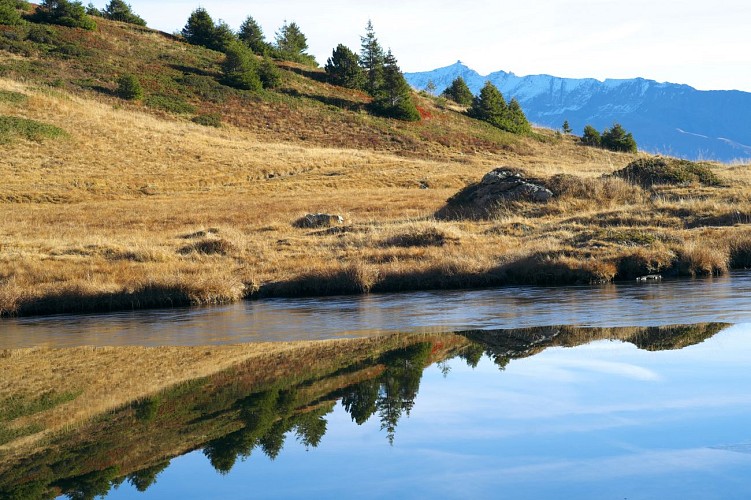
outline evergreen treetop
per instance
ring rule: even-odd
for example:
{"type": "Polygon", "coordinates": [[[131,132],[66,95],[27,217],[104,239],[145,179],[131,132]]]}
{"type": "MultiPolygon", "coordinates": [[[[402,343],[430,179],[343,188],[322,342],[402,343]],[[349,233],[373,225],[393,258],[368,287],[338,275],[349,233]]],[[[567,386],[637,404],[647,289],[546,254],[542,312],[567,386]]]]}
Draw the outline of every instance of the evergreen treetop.
{"type": "Polygon", "coordinates": [[[245,90],[261,90],[262,86],[258,71],[258,64],[255,56],[246,45],[236,40],[229,45],[226,51],[226,57],[222,64],[223,76],[223,82],[229,86],[245,90]]]}
{"type": "Polygon", "coordinates": [[[372,23],[369,19],[366,29],[365,35],[361,37],[361,41],[360,64],[365,72],[366,80],[364,90],[373,95],[382,84],[385,54],[376,37],[372,23]]]}
{"type": "Polygon", "coordinates": [[[315,59],[309,54],[305,52],[308,48],[307,39],[298,25],[294,22],[288,23],[285,21],[283,25],[276,34],[275,39],[275,47],[279,57],[282,59],[307,64],[316,64],[315,59]]]}
{"type": "Polygon", "coordinates": [[[637,145],[632,134],[628,132],[618,123],[614,123],[612,127],[603,131],[601,138],[601,145],[605,148],[614,151],[637,153],[637,145]]]}
{"type": "Polygon", "coordinates": [[[513,98],[509,104],[507,104],[501,93],[490,81],[486,82],[479,95],[474,98],[470,108],[467,112],[470,117],[485,121],[498,128],[513,133],[527,133],[531,131],[531,127],[524,114],[517,100],[513,98]]]}
{"type": "Polygon", "coordinates": [[[261,26],[249,15],[243,22],[240,27],[238,34],[239,39],[245,43],[254,53],[261,55],[267,54],[271,46],[266,42],[261,26]]]}
{"type": "Polygon", "coordinates": [[[113,20],[141,26],[146,26],[146,21],[133,12],[131,6],[122,0],[111,0],[102,12],[102,17],[113,20]]]}
{"type": "Polygon", "coordinates": [[[365,84],[365,74],[359,64],[359,58],[356,54],[343,44],[339,44],[333,51],[324,68],[327,74],[329,80],[332,84],[355,89],[362,89],[365,84]]]}
{"type": "Polygon", "coordinates": [[[474,96],[463,78],[459,76],[443,91],[442,96],[455,102],[463,106],[471,106],[474,96]]]}
{"type": "Polygon", "coordinates": [[[373,107],[377,113],[386,116],[395,118],[406,121],[416,121],[420,120],[420,115],[412,99],[412,94],[410,86],[406,81],[390,49],[384,58],[383,77],[383,84],[376,90],[373,103],[373,107]]]}

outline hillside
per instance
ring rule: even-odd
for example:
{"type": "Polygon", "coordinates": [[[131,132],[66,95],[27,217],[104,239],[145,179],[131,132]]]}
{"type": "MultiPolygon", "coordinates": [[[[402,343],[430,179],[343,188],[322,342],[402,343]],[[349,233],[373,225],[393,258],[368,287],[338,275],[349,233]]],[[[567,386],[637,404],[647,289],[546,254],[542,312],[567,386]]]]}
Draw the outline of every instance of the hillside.
{"type": "Polygon", "coordinates": [[[475,94],[487,80],[492,81],[508,98],[515,97],[521,104],[532,122],[558,130],[566,119],[577,134],[581,134],[585,125],[590,124],[600,131],[617,121],[634,133],[641,150],[650,152],[673,155],[691,159],[707,159],[728,162],[751,158],[751,130],[747,117],[751,110],[751,94],[739,91],[700,91],[686,85],[657,82],[640,78],[618,80],[572,79],[543,75],[518,76],[512,73],[500,71],[483,76],[460,62],[431,71],[407,74],[406,78],[415,88],[423,89],[430,80],[436,85],[439,93],[460,75],[475,94]]]}
{"type": "Polygon", "coordinates": [[[525,136],[509,134],[470,118],[440,99],[415,94],[423,120],[411,123],[375,117],[365,111],[368,95],[326,84],[321,70],[277,61],[284,77],[280,89],[255,92],[234,90],[217,82],[223,54],[185,43],[165,33],[100,19],[96,32],[41,25],[0,28],[0,113],[3,117],[0,199],[0,312],[4,314],[32,314],[215,303],[269,295],[307,295],[531,283],[555,284],[600,282],[657,272],[687,275],[720,273],[749,264],[750,176],[746,167],[708,166],[722,182],[708,186],[690,181],[645,187],[606,177],[639,156],[584,147],[576,139],[541,128],[525,136]],[[485,217],[435,218],[450,197],[498,165],[520,170],[555,189],[555,197],[545,204],[520,200],[499,204],[485,217]],[[113,95],[116,79],[125,71],[138,75],[147,92],[142,103],[127,102],[113,95]],[[294,225],[304,214],[320,212],[342,214],[345,223],[329,228],[305,228],[294,225]],[[207,114],[221,119],[220,127],[201,126],[191,120],[207,114]]]}

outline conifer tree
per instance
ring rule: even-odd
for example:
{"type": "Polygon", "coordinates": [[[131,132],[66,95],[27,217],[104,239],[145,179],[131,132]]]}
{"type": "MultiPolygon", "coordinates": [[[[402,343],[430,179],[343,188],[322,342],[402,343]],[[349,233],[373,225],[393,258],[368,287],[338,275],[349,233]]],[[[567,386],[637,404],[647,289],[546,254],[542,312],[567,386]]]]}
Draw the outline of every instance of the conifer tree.
{"type": "Polygon", "coordinates": [[[571,133],[572,131],[568,121],[566,119],[563,123],[562,128],[563,133],[567,135],[571,133]]]}
{"type": "Polygon", "coordinates": [[[220,19],[214,27],[213,37],[209,47],[221,52],[225,52],[232,44],[238,40],[237,36],[227,23],[220,19]]]}
{"type": "Polygon", "coordinates": [[[333,51],[324,68],[330,83],[348,88],[357,89],[362,89],[365,84],[365,74],[359,63],[359,57],[347,47],[340,43],[333,51]]]}
{"type": "Polygon", "coordinates": [[[238,35],[239,39],[245,43],[253,52],[260,55],[264,55],[268,53],[270,49],[270,45],[266,42],[261,26],[249,15],[243,22],[240,27],[238,35]]]}
{"type": "Polygon", "coordinates": [[[86,9],[80,1],[56,0],[44,0],[33,17],[35,21],[77,28],[81,28],[89,30],[96,30],[96,24],[94,20],[86,14],[86,9]]]}
{"type": "Polygon", "coordinates": [[[513,97],[507,108],[506,127],[507,131],[518,134],[523,134],[531,132],[531,127],[518,101],[513,97]]]}
{"type": "Polygon", "coordinates": [[[585,145],[599,147],[601,144],[601,138],[600,134],[594,127],[590,125],[586,125],[583,130],[582,141],[585,145]]]}
{"type": "Polygon", "coordinates": [[[131,6],[122,0],[111,0],[102,12],[102,16],[109,19],[142,26],[146,26],[146,21],[133,12],[131,6]]]}
{"type": "Polygon", "coordinates": [[[481,90],[479,95],[474,98],[468,113],[470,117],[487,122],[502,129],[503,127],[507,111],[507,105],[501,93],[496,86],[489,81],[487,81],[481,90]]]}
{"type": "Polygon", "coordinates": [[[274,63],[269,56],[264,56],[263,60],[259,68],[259,75],[263,88],[272,89],[278,87],[282,82],[282,77],[278,68],[274,63]]]}
{"type": "Polygon", "coordinates": [[[442,96],[455,102],[463,106],[471,106],[474,96],[463,78],[459,76],[446,88],[442,94],[442,96]]]}
{"type": "Polygon", "coordinates": [[[248,47],[239,41],[235,41],[227,48],[225,61],[222,63],[223,77],[223,81],[226,85],[240,89],[257,91],[263,87],[259,75],[257,62],[255,57],[248,47]]]}
{"type": "Polygon", "coordinates": [[[609,129],[605,129],[601,137],[601,145],[609,150],[616,151],[636,153],[637,151],[637,145],[631,133],[627,132],[620,124],[616,123],[609,129]]]}
{"type": "Polygon", "coordinates": [[[275,46],[278,56],[282,59],[307,64],[316,64],[314,57],[305,52],[308,48],[307,39],[299,27],[295,22],[289,23],[285,21],[283,25],[276,34],[275,41],[275,46]]]}
{"type": "Polygon", "coordinates": [[[416,121],[420,120],[420,115],[412,99],[411,89],[400,70],[396,59],[390,50],[389,50],[384,59],[383,76],[383,84],[376,91],[374,100],[372,106],[377,113],[385,116],[395,118],[406,121],[416,121]]]}
{"type": "Polygon", "coordinates": [[[384,52],[375,35],[374,29],[371,21],[369,19],[366,29],[366,35],[361,37],[361,41],[360,64],[365,73],[366,79],[364,89],[373,96],[381,86],[383,81],[384,58],[385,58],[384,52]]]}
{"type": "Polygon", "coordinates": [[[194,45],[198,45],[208,47],[213,44],[215,27],[213,19],[204,8],[200,7],[191,13],[188,20],[181,33],[187,42],[194,45]]]}

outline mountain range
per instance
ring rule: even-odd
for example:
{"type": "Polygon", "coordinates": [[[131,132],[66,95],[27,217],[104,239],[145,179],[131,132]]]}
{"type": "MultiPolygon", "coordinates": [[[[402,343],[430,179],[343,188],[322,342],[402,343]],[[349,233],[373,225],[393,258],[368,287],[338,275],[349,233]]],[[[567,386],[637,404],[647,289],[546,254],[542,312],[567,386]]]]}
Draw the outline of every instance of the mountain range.
{"type": "Polygon", "coordinates": [[[406,73],[405,78],[414,88],[422,90],[432,81],[436,87],[436,93],[440,93],[456,78],[461,76],[475,95],[488,80],[498,87],[506,99],[517,98],[531,123],[559,130],[566,119],[576,135],[581,133],[585,125],[592,125],[600,131],[618,122],[633,134],[641,150],[696,160],[700,159],[730,162],[751,158],[751,93],[739,91],[701,91],[684,84],[662,83],[641,78],[627,79],[573,79],[544,75],[518,76],[511,72],[499,71],[483,76],[459,61],[453,65],[424,72],[406,73]]]}

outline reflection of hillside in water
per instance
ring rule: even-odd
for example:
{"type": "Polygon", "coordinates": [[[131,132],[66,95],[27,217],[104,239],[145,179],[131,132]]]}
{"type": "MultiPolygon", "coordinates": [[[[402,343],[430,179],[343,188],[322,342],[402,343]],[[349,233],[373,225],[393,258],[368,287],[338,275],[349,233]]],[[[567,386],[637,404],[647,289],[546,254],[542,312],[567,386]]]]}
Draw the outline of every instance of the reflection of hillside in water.
{"type": "Polygon", "coordinates": [[[126,480],[140,491],[145,491],[168,465],[171,458],[200,449],[219,473],[228,473],[238,460],[262,453],[274,460],[291,436],[307,448],[316,448],[327,431],[327,416],[339,400],[356,425],[377,417],[388,441],[393,444],[398,423],[414,406],[424,368],[432,363],[459,357],[473,367],[486,354],[503,368],[510,360],[531,356],[549,347],[572,347],[603,339],[618,339],[648,350],[677,349],[704,341],[728,326],[721,324],[702,325],[650,328],[596,328],[552,327],[497,331],[471,331],[445,335],[395,336],[348,341],[347,352],[337,351],[332,341],[323,349],[308,345],[290,353],[242,364],[213,376],[193,380],[143,400],[136,401],[59,436],[21,456],[0,452],[0,498],[49,498],[62,493],[74,499],[103,495],[126,480]]]}

